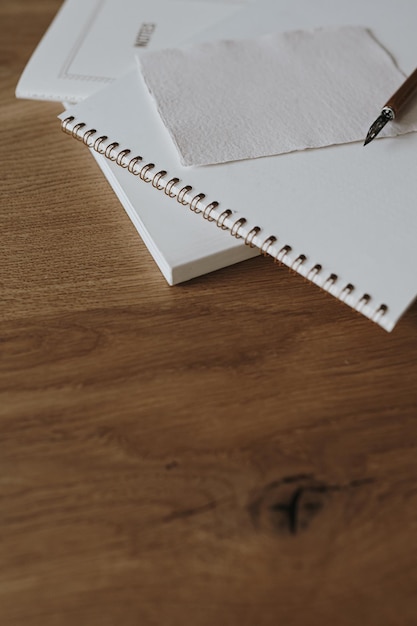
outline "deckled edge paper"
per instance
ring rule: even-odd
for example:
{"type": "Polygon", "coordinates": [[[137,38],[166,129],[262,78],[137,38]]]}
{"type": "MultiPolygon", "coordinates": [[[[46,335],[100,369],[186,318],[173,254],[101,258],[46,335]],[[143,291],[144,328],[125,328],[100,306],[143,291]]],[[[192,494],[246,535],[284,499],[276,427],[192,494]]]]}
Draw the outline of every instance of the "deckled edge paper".
{"type": "MultiPolygon", "coordinates": [[[[251,39],[208,42],[181,48],[145,52],[138,60],[146,83],[156,103],[159,113],[177,148],[183,165],[205,165],[266,156],[363,140],[370,125],[378,114],[382,105],[404,80],[405,76],[396,65],[392,57],[365,27],[344,26],[270,34],[251,39]]],[[[409,120],[405,117],[398,123],[389,123],[380,136],[391,136],[417,130],[417,120],[414,114],[409,120]]]]}

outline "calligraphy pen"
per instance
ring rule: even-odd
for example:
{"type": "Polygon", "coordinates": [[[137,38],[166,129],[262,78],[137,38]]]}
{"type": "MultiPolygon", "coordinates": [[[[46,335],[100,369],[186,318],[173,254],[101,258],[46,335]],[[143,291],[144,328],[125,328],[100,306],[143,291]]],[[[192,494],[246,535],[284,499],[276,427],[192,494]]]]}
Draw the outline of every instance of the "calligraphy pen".
{"type": "Polygon", "coordinates": [[[390,98],[383,107],[379,116],[371,126],[365,140],[364,145],[366,145],[372,141],[380,132],[388,122],[397,118],[411,98],[417,94],[417,69],[412,73],[394,94],[390,98]]]}

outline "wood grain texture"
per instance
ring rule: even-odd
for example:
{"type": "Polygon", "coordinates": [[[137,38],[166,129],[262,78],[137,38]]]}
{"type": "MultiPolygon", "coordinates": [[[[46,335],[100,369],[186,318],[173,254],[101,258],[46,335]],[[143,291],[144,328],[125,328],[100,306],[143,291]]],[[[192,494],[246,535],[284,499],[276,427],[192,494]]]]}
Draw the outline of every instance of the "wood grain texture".
{"type": "Polygon", "coordinates": [[[362,625],[371,626],[411,626],[417,623],[417,307],[413,305],[390,335],[298,277],[260,257],[173,288],[168,287],[88,152],[60,132],[56,104],[15,100],[14,89],[20,72],[60,4],[58,0],[3,0],[0,5],[1,55],[0,126],[3,140],[0,155],[2,180],[0,274],[0,623],[9,626],[183,626],[362,625]]]}

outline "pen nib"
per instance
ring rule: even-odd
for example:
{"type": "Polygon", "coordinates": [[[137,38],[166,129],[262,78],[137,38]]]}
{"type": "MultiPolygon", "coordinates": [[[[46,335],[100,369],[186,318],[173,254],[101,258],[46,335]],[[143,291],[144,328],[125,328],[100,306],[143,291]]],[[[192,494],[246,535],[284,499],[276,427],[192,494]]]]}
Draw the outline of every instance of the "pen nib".
{"type": "Polygon", "coordinates": [[[381,113],[375,121],[371,126],[367,134],[364,144],[364,146],[371,142],[381,131],[388,122],[394,119],[394,114],[393,110],[387,107],[382,110],[381,113]]]}

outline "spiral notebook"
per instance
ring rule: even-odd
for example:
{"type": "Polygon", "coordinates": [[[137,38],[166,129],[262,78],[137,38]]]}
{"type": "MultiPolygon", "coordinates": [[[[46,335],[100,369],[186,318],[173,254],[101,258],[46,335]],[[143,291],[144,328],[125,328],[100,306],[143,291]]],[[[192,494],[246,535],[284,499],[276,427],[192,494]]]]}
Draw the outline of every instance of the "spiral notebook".
{"type": "MultiPolygon", "coordinates": [[[[416,280],[417,250],[414,239],[417,230],[415,158],[417,147],[417,133],[412,133],[399,137],[376,140],[371,152],[357,143],[270,157],[199,167],[184,167],[138,71],[133,71],[61,116],[63,129],[131,173],[139,185],[147,184],[158,193],[162,193],[209,221],[277,259],[389,331],[415,297],[417,290],[416,280]]],[[[403,0],[401,36],[388,17],[375,19],[370,2],[353,2],[349,4],[351,12],[345,19],[364,23],[384,42],[406,72],[413,70],[414,54],[406,39],[413,41],[410,24],[414,22],[416,10],[403,0]]],[[[299,13],[290,15],[292,3],[280,2],[280,9],[287,8],[285,27],[300,27],[299,13]]],[[[303,28],[320,25],[320,11],[314,15],[306,9],[311,21],[301,20],[303,28]]],[[[341,23],[337,5],[333,11],[333,23],[341,23]]],[[[328,3],[322,0],[321,5],[326,7],[326,19],[332,16],[328,3]]],[[[280,296],[277,282],[276,297],[280,296]]]]}
{"type": "Polygon", "coordinates": [[[178,205],[173,205],[172,200],[163,194],[156,194],[151,185],[142,185],[138,188],[137,180],[127,171],[94,150],[91,150],[92,155],[115,193],[169,285],[175,285],[199,276],[248,259],[260,254],[256,248],[250,249],[241,242],[197,219],[178,205]]]}
{"type": "MultiPolygon", "coordinates": [[[[80,100],[97,91],[131,66],[135,67],[134,51],[160,48],[164,45],[173,45],[205,26],[209,26],[238,11],[244,0],[151,0],[66,0],[31,57],[19,81],[16,91],[18,97],[71,102],[80,100]]],[[[168,283],[173,285],[257,255],[256,250],[249,250],[242,242],[234,241],[224,233],[218,232],[197,220],[190,214],[181,210],[174,211],[168,198],[155,194],[146,186],[138,186],[127,172],[93,150],[98,165],[117,196],[168,283]]]]}

